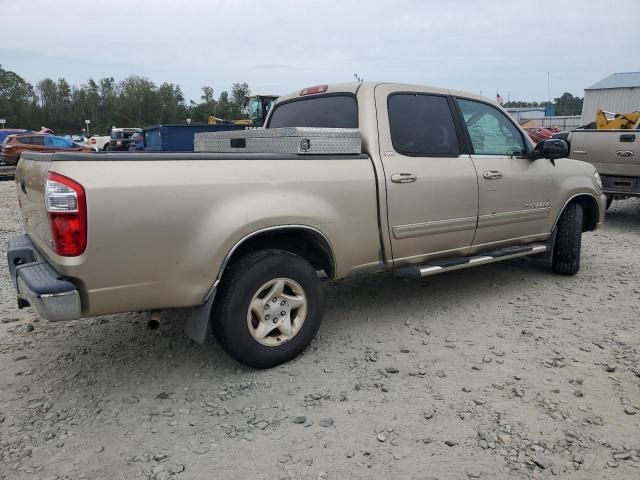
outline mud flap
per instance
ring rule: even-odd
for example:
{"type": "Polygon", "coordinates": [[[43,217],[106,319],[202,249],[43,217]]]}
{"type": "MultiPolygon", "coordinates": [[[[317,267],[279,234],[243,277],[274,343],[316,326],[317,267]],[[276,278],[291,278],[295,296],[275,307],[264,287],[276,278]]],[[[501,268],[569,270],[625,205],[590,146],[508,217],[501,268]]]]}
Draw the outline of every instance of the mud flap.
{"type": "Polygon", "coordinates": [[[555,247],[555,243],[557,234],[557,227],[554,227],[550,237],[545,243],[547,246],[547,251],[541,254],[530,258],[535,262],[546,267],[551,267],[553,259],[553,255],[555,247]]]}
{"type": "Polygon", "coordinates": [[[203,344],[205,341],[210,329],[210,318],[212,306],[215,298],[215,293],[202,305],[182,310],[181,315],[184,319],[184,331],[187,336],[196,343],[203,344]]]}

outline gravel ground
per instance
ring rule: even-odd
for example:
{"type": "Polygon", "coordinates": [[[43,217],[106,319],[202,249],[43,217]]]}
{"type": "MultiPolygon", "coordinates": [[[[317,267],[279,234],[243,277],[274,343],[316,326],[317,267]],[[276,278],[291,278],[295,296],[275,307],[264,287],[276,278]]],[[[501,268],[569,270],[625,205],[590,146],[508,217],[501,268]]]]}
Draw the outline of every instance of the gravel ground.
{"type": "MultiPolygon", "coordinates": [[[[231,361],[212,340],[205,345],[193,344],[167,315],[158,330],[148,330],[144,314],[122,314],[56,324],[38,321],[29,310],[18,311],[4,262],[0,270],[0,479],[251,479],[296,478],[510,479],[527,478],[640,479],[640,333],[637,328],[640,300],[640,200],[614,202],[603,230],[583,236],[583,268],[576,277],[563,278],[525,260],[454,272],[419,281],[405,281],[384,276],[327,286],[325,319],[316,340],[295,362],[267,371],[252,371],[231,361]]],[[[0,183],[0,240],[2,244],[21,227],[12,181],[0,183]]]]}

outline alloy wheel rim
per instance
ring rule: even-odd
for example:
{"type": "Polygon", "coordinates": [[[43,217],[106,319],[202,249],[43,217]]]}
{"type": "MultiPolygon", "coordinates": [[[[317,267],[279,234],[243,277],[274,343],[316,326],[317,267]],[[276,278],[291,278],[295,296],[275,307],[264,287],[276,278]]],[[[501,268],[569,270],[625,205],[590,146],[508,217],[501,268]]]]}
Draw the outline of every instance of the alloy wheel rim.
{"type": "Polygon", "coordinates": [[[271,347],[278,346],[288,342],[298,334],[306,318],[307,312],[307,297],[301,286],[293,280],[288,278],[277,278],[264,283],[254,294],[249,305],[247,316],[247,324],[252,337],[260,344],[271,347]]]}

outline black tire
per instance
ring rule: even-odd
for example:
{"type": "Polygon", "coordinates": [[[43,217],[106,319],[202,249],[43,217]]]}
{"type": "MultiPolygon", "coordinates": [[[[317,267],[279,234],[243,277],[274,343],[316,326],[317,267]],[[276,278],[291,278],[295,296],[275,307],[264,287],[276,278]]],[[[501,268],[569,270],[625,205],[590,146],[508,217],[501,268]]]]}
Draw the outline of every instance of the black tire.
{"type": "Polygon", "coordinates": [[[221,346],[228,354],[241,363],[254,368],[270,368],[295,358],[311,342],[318,330],[323,316],[323,292],[321,282],[312,266],[300,256],[281,250],[268,249],[249,254],[237,262],[226,272],[215,300],[215,304],[212,314],[212,326],[213,332],[221,346]],[[306,315],[297,333],[285,343],[269,346],[259,343],[251,333],[247,318],[250,304],[255,295],[265,283],[278,278],[291,279],[301,287],[306,298],[306,315]]]}
{"type": "Polygon", "coordinates": [[[606,198],[606,209],[607,211],[610,207],[614,199],[613,195],[607,195],[606,198]]]}
{"type": "Polygon", "coordinates": [[[572,203],[565,208],[557,224],[557,233],[554,247],[552,267],[555,272],[564,275],[575,275],[580,268],[581,243],[583,220],[583,210],[580,204],[576,203],[572,203]]]}
{"type": "Polygon", "coordinates": [[[110,151],[110,145],[111,144],[107,143],[103,146],[103,151],[110,151]]]}

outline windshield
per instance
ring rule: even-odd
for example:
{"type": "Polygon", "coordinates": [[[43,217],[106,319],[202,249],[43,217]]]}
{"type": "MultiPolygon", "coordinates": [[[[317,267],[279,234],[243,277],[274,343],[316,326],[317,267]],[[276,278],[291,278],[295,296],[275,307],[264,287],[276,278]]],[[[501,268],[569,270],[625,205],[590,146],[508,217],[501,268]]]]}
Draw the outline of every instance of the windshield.
{"type": "Polygon", "coordinates": [[[262,103],[259,98],[254,98],[249,101],[248,108],[248,112],[250,120],[254,123],[258,123],[262,121],[262,103]]]}
{"type": "Polygon", "coordinates": [[[354,95],[340,94],[306,98],[283,103],[276,106],[267,128],[294,127],[344,128],[358,128],[358,107],[354,95]]]}

